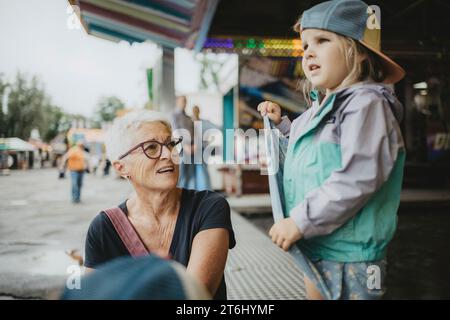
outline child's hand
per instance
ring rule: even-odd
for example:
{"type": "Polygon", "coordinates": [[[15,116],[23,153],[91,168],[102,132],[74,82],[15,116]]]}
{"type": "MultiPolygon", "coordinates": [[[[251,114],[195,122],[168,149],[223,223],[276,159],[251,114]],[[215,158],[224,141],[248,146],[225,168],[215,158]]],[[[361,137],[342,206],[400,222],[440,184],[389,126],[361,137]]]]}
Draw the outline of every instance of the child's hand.
{"type": "Polygon", "coordinates": [[[286,218],[273,225],[269,232],[269,235],[274,243],[287,252],[291,245],[302,238],[302,234],[301,232],[295,223],[292,218],[286,218]]]}
{"type": "Polygon", "coordinates": [[[276,125],[278,125],[281,121],[281,110],[280,106],[276,104],[269,101],[264,101],[258,105],[257,109],[261,114],[263,116],[267,115],[274,123],[276,125]]]}

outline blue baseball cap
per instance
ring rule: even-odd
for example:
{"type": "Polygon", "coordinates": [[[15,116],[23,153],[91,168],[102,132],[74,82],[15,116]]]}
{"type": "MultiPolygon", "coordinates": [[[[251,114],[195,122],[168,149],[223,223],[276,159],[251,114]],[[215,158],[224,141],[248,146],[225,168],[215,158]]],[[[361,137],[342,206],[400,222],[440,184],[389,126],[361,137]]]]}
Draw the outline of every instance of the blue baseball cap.
{"type": "Polygon", "coordinates": [[[128,256],[117,258],[101,265],[94,271],[81,279],[80,288],[69,289],[66,287],[60,298],[64,300],[189,300],[210,299],[210,296],[203,284],[202,284],[187,273],[185,267],[174,261],[166,260],[154,255],[135,258],[128,256]]]}
{"type": "Polygon", "coordinates": [[[354,39],[358,41],[368,49],[380,57],[382,66],[385,76],[384,83],[395,83],[401,80],[405,74],[405,70],[391,59],[381,52],[381,26],[376,15],[374,10],[364,2],[359,0],[334,0],[321,3],[305,11],[301,17],[300,26],[301,31],[308,29],[321,29],[337,33],[354,39]]]}

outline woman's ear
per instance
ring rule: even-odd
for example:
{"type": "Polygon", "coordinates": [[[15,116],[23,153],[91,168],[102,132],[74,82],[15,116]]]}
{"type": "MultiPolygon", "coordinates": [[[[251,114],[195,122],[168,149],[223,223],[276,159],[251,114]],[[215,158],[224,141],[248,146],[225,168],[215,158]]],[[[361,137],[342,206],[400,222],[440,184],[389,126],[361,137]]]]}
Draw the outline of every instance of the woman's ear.
{"type": "Polygon", "coordinates": [[[123,161],[119,160],[115,160],[117,161],[113,161],[112,164],[115,169],[120,176],[126,178],[129,176],[129,175],[126,164],[123,161]]]}

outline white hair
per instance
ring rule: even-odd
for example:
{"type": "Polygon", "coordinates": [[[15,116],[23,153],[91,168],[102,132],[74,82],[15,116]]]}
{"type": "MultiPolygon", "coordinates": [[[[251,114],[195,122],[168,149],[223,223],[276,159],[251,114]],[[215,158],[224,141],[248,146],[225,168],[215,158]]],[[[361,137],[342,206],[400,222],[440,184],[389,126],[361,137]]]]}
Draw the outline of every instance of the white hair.
{"type": "Polygon", "coordinates": [[[133,147],[133,138],[136,131],[138,129],[144,124],[156,122],[159,122],[165,125],[168,129],[170,133],[172,133],[172,129],[169,118],[164,113],[156,111],[146,110],[136,110],[128,113],[123,116],[118,117],[114,120],[113,124],[106,134],[105,141],[106,151],[108,159],[112,162],[113,161],[118,160],[119,156],[123,154],[133,147]]]}

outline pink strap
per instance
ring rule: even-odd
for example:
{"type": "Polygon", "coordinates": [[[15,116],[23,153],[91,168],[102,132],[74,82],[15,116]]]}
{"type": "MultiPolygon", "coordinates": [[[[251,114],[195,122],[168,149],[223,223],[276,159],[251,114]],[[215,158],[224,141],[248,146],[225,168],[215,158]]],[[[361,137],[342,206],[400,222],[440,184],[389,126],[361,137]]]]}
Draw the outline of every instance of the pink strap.
{"type": "Polygon", "coordinates": [[[112,223],[116,231],[129,252],[133,257],[144,256],[149,254],[145,246],[134,228],[125,213],[118,207],[113,207],[104,211],[112,223]]]}

